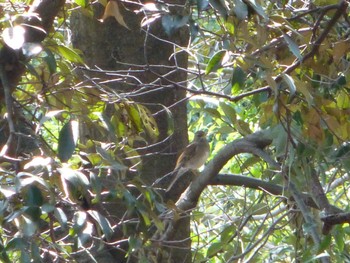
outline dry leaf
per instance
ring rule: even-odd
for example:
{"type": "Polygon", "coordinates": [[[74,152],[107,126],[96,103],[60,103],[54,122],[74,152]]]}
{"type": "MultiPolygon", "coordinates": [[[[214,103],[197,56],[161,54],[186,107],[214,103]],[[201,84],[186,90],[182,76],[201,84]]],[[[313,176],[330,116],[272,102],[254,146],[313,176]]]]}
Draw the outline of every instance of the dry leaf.
{"type": "Polygon", "coordinates": [[[129,29],[125,22],[123,17],[120,11],[118,3],[115,1],[109,1],[106,6],[105,9],[104,13],[100,21],[105,21],[108,17],[113,16],[119,24],[123,26],[128,29],[129,29]]]}

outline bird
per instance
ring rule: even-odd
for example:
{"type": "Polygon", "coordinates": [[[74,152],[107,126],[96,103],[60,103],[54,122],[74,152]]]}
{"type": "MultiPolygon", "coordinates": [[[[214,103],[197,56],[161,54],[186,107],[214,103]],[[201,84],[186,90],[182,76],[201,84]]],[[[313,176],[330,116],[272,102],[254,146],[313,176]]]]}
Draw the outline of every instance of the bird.
{"type": "Polygon", "coordinates": [[[209,156],[210,151],[210,147],[208,142],[206,138],[206,132],[202,131],[197,131],[195,134],[194,140],[187,146],[178,158],[173,173],[177,173],[175,177],[169,186],[166,191],[167,193],[172,188],[174,184],[183,174],[189,170],[196,170],[202,166],[206,161],[209,156]]]}

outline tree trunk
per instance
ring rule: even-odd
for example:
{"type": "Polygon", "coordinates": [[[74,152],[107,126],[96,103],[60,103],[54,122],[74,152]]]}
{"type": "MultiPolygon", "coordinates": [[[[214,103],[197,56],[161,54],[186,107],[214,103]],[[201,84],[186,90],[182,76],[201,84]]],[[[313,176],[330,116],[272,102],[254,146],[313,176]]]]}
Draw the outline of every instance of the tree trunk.
{"type": "MultiPolygon", "coordinates": [[[[117,23],[114,17],[109,17],[102,23],[96,20],[103,15],[103,6],[95,5],[94,19],[79,11],[73,13],[71,18],[72,36],[72,41],[75,47],[81,50],[85,61],[91,69],[99,68],[103,70],[129,70],[136,80],[132,84],[112,82],[108,86],[119,92],[125,92],[136,91],[150,84],[154,84],[146,94],[129,98],[135,101],[149,105],[149,111],[154,112],[160,134],[157,142],[163,142],[147,150],[155,153],[143,158],[143,167],[140,174],[143,181],[150,185],[157,179],[168,173],[174,168],[177,152],[182,150],[187,145],[187,127],[186,106],[184,99],[186,95],[184,90],[177,88],[176,83],[185,82],[187,78],[186,70],[176,70],[176,66],[183,69],[187,69],[187,55],[184,51],[172,56],[175,47],[171,42],[186,47],[189,37],[186,29],[181,30],[170,38],[166,36],[159,21],[152,24],[148,33],[140,29],[140,25],[142,17],[121,7],[122,14],[129,30],[117,23]],[[173,127],[169,127],[169,117],[162,105],[171,109],[174,132],[170,139],[165,140],[173,127]]],[[[191,258],[190,241],[179,244],[187,249],[181,249],[179,253],[174,253],[171,259],[175,262],[190,262],[191,258]]],[[[189,217],[184,221],[176,239],[182,240],[189,237],[189,217]]],[[[107,76],[104,72],[90,71],[84,71],[84,74],[106,80],[116,78],[115,76],[107,76]]],[[[131,6],[131,10],[135,7],[131,6]]]]}

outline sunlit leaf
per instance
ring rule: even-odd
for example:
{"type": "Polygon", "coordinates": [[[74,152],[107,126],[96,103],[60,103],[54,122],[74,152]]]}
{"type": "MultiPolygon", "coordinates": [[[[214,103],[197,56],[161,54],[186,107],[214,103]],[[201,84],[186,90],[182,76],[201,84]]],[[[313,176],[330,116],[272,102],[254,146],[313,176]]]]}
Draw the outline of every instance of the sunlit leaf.
{"type": "Polygon", "coordinates": [[[89,2],[89,0],[74,0],[75,3],[80,6],[84,8],[88,6],[89,2]]]}
{"type": "Polygon", "coordinates": [[[222,243],[226,243],[230,241],[234,235],[237,229],[237,227],[233,224],[231,224],[227,226],[222,230],[220,238],[222,243]]]}
{"type": "Polygon", "coordinates": [[[5,28],[2,33],[2,37],[4,41],[7,45],[13,49],[20,49],[24,43],[25,41],[25,28],[22,26],[18,25],[13,27],[7,28],[5,28]]]}
{"type": "Polygon", "coordinates": [[[70,48],[66,46],[62,45],[58,45],[57,48],[59,54],[63,57],[69,61],[73,63],[84,64],[84,63],[81,57],[77,52],[70,48]]]}
{"type": "Polygon", "coordinates": [[[61,208],[57,207],[54,210],[54,214],[56,218],[60,224],[60,225],[64,230],[67,226],[67,217],[66,215],[61,208]]]}
{"type": "Polygon", "coordinates": [[[207,251],[207,257],[212,257],[216,255],[218,253],[223,249],[223,244],[220,242],[215,242],[213,243],[209,246],[209,247],[207,251]]]}
{"type": "Polygon", "coordinates": [[[129,29],[127,25],[124,20],[124,18],[120,11],[119,5],[118,5],[117,1],[112,0],[108,2],[105,8],[104,14],[103,15],[101,19],[102,22],[106,20],[109,17],[114,17],[119,24],[128,29],[129,29]]]}
{"type": "Polygon", "coordinates": [[[73,225],[74,233],[80,233],[86,225],[87,223],[87,213],[82,211],[76,211],[73,218],[73,225]]]}
{"type": "Polygon", "coordinates": [[[228,52],[225,50],[220,50],[211,57],[206,67],[205,74],[209,74],[209,73],[214,71],[222,67],[225,61],[224,58],[228,56],[228,52]]]}

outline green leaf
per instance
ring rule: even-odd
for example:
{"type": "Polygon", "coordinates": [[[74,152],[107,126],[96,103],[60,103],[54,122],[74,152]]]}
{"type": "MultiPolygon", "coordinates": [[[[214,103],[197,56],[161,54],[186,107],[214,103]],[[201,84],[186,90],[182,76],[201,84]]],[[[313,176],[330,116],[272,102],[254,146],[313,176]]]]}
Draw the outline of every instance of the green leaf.
{"type": "Polygon", "coordinates": [[[133,124],[133,125],[138,133],[141,132],[142,128],[142,125],[140,113],[138,109],[137,110],[137,105],[132,105],[128,104],[126,108],[128,112],[130,118],[133,124]]]}
{"type": "Polygon", "coordinates": [[[19,237],[16,237],[12,239],[7,243],[6,248],[6,250],[21,250],[25,249],[26,245],[26,243],[23,238],[19,237]]]}
{"type": "Polygon", "coordinates": [[[243,71],[241,67],[237,66],[233,68],[232,78],[231,81],[231,85],[233,86],[237,84],[238,84],[240,88],[242,88],[246,80],[246,75],[244,71],[243,71]]]}
{"type": "Polygon", "coordinates": [[[25,214],[34,222],[38,222],[41,216],[42,212],[40,208],[41,207],[35,206],[30,206],[24,209],[24,214],[25,214]]]}
{"type": "Polygon", "coordinates": [[[83,60],[78,53],[77,54],[74,50],[62,45],[58,45],[57,48],[59,54],[64,58],[73,63],[84,64],[83,60]]]}
{"type": "Polygon", "coordinates": [[[114,126],[112,124],[111,119],[108,119],[110,118],[106,116],[106,114],[98,112],[95,112],[95,116],[96,114],[99,118],[104,128],[108,131],[108,135],[112,138],[112,140],[116,141],[116,137],[115,134],[116,134],[114,126]]]}
{"type": "MultiPolygon", "coordinates": [[[[151,113],[147,108],[141,107],[140,110],[140,114],[142,121],[143,126],[148,135],[154,142],[158,140],[159,135],[159,131],[156,120],[154,118],[151,113]]],[[[174,123],[171,112],[167,107],[163,107],[166,108],[165,112],[167,115],[168,124],[168,128],[169,130],[173,130],[174,123]]]]}
{"type": "Polygon", "coordinates": [[[113,158],[110,154],[109,152],[108,152],[104,149],[100,147],[96,146],[96,151],[106,162],[112,166],[109,167],[116,171],[123,171],[127,170],[128,167],[124,165],[118,161],[114,159],[113,158]]]}
{"type": "Polygon", "coordinates": [[[286,83],[288,85],[290,92],[290,96],[288,97],[293,98],[295,94],[297,89],[295,84],[293,78],[287,74],[282,73],[284,74],[282,74],[283,79],[286,83]]]}
{"type": "Polygon", "coordinates": [[[30,262],[34,262],[37,263],[42,262],[41,256],[40,255],[40,251],[38,246],[34,241],[32,242],[31,243],[31,248],[30,248],[32,261],[30,262]]]}
{"type": "Polygon", "coordinates": [[[235,109],[232,106],[225,102],[220,102],[220,107],[223,111],[224,112],[224,116],[229,120],[231,124],[235,124],[237,122],[236,113],[235,109]]]}
{"type": "Polygon", "coordinates": [[[207,9],[209,5],[209,0],[197,0],[197,6],[198,12],[201,12],[207,9]]]}
{"type": "Polygon", "coordinates": [[[265,19],[266,20],[268,20],[268,17],[265,12],[263,8],[258,4],[257,4],[255,0],[247,0],[247,1],[251,7],[255,10],[255,12],[265,19]]]}
{"type": "Polygon", "coordinates": [[[214,118],[221,118],[221,114],[220,113],[217,109],[211,108],[204,108],[204,111],[209,114],[214,118]]]}
{"type": "Polygon", "coordinates": [[[67,217],[66,215],[61,208],[58,207],[54,209],[54,215],[60,224],[60,226],[64,229],[66,229],[67,225],[67,217]]]}
{"type": "Polygon", "coordinates": [[[225,1],[221,0],[209,0],[210,5],[222,16],[224,20],[227,20],[228,15],[228,11],[226,5],[225,6],[225,1]]]}
{"type": "Polygon", "coordinates": [[[50,187],[45,180],[44,180],[40,177],[29,173],[23,172],[19,172],[21,173],[18,173],[15,179],[16,185],[16,187],[20,188],[31,185],[32,184],[35,182],[35,183],[39,183],[41,185],[46,189],[50,189],[50,187]]]}
{"type": "Polygon", "coordinates": [[[53,74],[55,73],[57,69],[57,65],[56,60],[54,54],[50,51],[52,50],[46,49],[43,50],[45,51],[47,55],[43,57],[43,59],[46,63],[48,66],[50,73],[53,74]]]}
{"type": "Polygon", "coordinates": [[[61,161],[62,162],[66,162],[70,159],[74,152],[76,145],[79,131],[78,130],[78,124],[76,121],[70,120],[63,126],[59,134],[58,145],[58,157],[61,161]]]}
{"type": "Polygon", "coordinates": [[[107,241],[111,241],[110,240],[113,234],[113,230],[108,220],[102,215],[96,211],[92,210],[89,210],[88,212],[96,221],[102,230],[103,233],[105,234],[107,241]]]}
{"type": "Polygon", "coordinates": [[[206,67],[205,74],[209,74],[210,72],[215,71],[220,68],[222,67],[224,58],[227,54],[227,51],[225,50],[220,50],[211,57],[206,67]]]}
{"type": "Polygon", "coordinates": [[[207,251],[207,257],[212,257],[216,255],[218,253],[223,249],[223,244],[220,242],[214,242],[216,243],[212,243],[209,247],[207,251]]]}
{"type": "Polygon", "coordinates": [[[87,214],[85,212],[81,211],[76,211],[73,218],[73,233],[76,234],[81,233],[81,232],[86,225],[87,223],[87,214]]]}
{"type": "Polygon", "coordinates": [[[302,60],[302,56],[300,52],[299,47],[293,40],[291,37],[284,33],[283,32],[283,36],[288,46],[288,47],[292,53],[293,53],[295,57],[297,57],[300,62],[302,60]]]}
{"type": "Polygon", "coordinates": [[[59,168],[57,169],[61,175],[61,178],[68,181],[74,185],[74,186],[78,187],[80,186],[87,187],[90,185],[89,181],[86,176],[86,175],[80,172],[67,167],[63,167],[65,168],[59,168]]]}
{"type": "Polygon", "coordinates": [[[198,35],[199,31],[199,27],[198,24],[192,21],[191,20],[189,27],[190,25],[190,37],[192,43],[198,35]]]}
{"type": "Polygon", "coordinates": [[[337,225],[334,230],[334,237],[337,247],[339,251],[344,251],[345,244],[344,240],[345,236],[344,230],[342,226],[343,225],[337,225]]]}
{"type": "Polygon", "coordinates": [[[75,3],[80,6],[84,8],[86,8],[88,6],[89,2],[89,0],[74,0],[75,3]]]}
{"type": "Polygon", "coordinates": [[[61,175],[61,180],[63,188],[64,191],[66,195],[71,201],[76,202],[86,201],[86,196],[90,186],[89,180],[87,178],[84,174],[78,171],[76,171],[67,167],[63,167],[65,168],[59,168],[57,169],[61,175]]]}
{"type": "Polygon", "coordinates": [[[235,0],[234,2],[233,11],[238,19],[241,20],[245,20],[247,18],[248,14],[248,8],[246,4],[241,0],[235,0]]]}
{"type": "Polygon", "coordinates": [[[222,243],[226,244],[227,243],[231,241],[235,234],[237,230],[236,226],[233,224],[229,224],[231,225],[226,226],[221,233],[220,239],[222,243]]]}
{"type": "Polygon", "coordinates": [[[32,186],[29,186],[26,194],[26,198],[24,199],[25,205],[30,206],[42,206],[44,202],[44,200],[41,192],[39,188],[35,185],[30,185],[32,186]]]}
{"type": "Polygon", "coordinates": [[[91,170],[89,175],[92,189],[96,195],[95,199],[96,199],[97,202],[99,202],[101,197],[101,193],[103,189],[100,178],[93,172],[91,170]]]}

